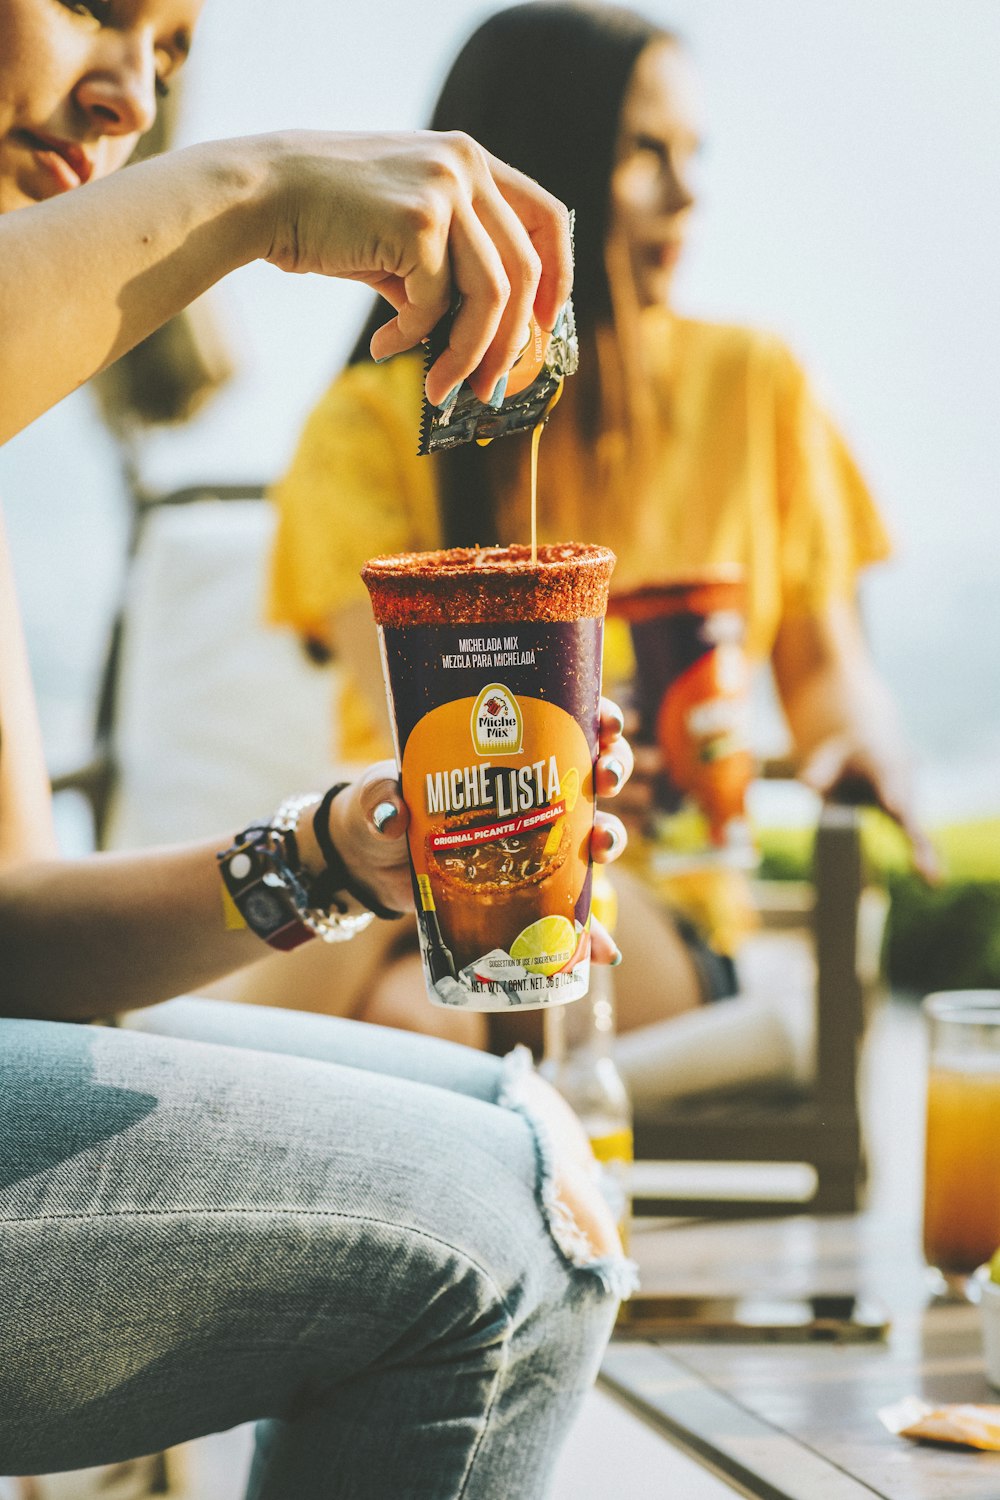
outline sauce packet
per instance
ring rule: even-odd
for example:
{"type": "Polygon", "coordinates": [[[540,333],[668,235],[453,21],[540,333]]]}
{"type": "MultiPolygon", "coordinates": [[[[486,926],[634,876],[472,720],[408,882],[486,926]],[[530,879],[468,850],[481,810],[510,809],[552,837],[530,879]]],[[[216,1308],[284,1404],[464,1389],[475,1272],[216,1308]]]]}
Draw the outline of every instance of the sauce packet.
{"type": "Polygon", "coordinates": [[[878,1417],[891,1433],[907,1438],[967,1446],[986,1451],[1000,1451],[1000,1405],[961,1403],[936,1406],[917,1397],[908,1397],[879,1410],[878,1417]]]}
{"type": "MultiPolygon", "coordinates": [[[[418,453],[422,456],[473,441],[483,444],[511,433],[533,429],[542,423],[559,396],[565,377],[576,372],[579,358],[578,340],[572,303],[567,300],[550,336],[531,318],[529,336],[509,374],[506,392],[498,409],[480,401],[466,382],[442,408],[433,407],[423,396],[418,453]]],[[[451,314],[440,323],[427,340],[424,368],[428,371],[446,345],[451,314]]]]}

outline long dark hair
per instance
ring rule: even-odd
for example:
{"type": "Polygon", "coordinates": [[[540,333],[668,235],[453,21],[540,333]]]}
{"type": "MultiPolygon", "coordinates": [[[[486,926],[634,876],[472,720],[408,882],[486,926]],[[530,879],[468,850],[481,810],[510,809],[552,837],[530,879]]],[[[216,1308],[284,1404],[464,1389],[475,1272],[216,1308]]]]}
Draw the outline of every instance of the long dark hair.
{"type": "MultiPolygon", "coordinates": [[[[494,13],[468,40],[448,73],[431,120],[431,129],[466,131],[496,156],[529,175],[576,211],[574,300],[582,354],[575,418],[582,434],[594,434],[599,426],[596,342],[599,328],[614,321],[605,252],[610,204],[610,183],[622,104],[637,59],[652,42],[676,40],[673,34],[630,10],[612,5],[531,0],[494,13]]],[[[496,542],[498,507],[522,456],[513,443],[498,442],[484,449],[468,444],[438,458],[444,540],[448,545],[496,542]]],[[[368,359],[371,336],[391,313],[379,298],[350,356],[351,365],[368,359]]]]}

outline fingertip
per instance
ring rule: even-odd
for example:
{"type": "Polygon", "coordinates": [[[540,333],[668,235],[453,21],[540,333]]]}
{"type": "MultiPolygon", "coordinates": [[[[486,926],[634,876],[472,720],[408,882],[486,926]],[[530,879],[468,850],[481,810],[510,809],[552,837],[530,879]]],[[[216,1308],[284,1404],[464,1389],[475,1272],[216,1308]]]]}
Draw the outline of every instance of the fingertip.
{"type": "Polygon", "coordinates": [[[402,795],[395,764],[390,759],[370,765],[360,779],[360,810],[363,817],[384,839],[397,839],[409,824],[409,813],[402,795]]]}
{"type": "Polygon", "coordinates": [[[922,835],[913,841],[913,864],[927,886],[934,888],[943,884],[945,879],[944,867],[937,851],[927,838],[922,835]]]}
{"type": "Polygon", "coordinates": [[[397,841],[405,835],[408,825],[408,812],[404,804],[386,799],[378,803],[369,815],[370,821],[379,837],[386,841],[397,841]]]}
{"type": "Polygon", "coordinates": [[[600,863],[611,863],[620,856],[627,844],[627,834],[624,826],[618,818],[602,814],[595,826],[592,848],[595,859],[600,863]]]}
{"type": "Polygon", "coordinates": [[[392,820],[399,817],[399,807],[392,801],[383,800],[376,805],[372,812],[372,820],[378,832],[383,833],[392,820]]]}
{"type": "MultiPolygon", "coordinates": [[[[574,270],[571,256],[567,253],[565,263],[559,264],[557,269],[551,270],[544,264],[537,288],[534,306],[535,317],[544,331],[550,333],[554,331],[562,311],[571,296],[574,278],[574,270]]],[[[568,228],[566,234],[567,250],[569,245],[568,228]]]]}
{"type": "Polygon", "coordinates": [[[381,363],[402,351],[403,343],[399,327],[398,316],[394,316],[381,325],[372,336],[369,343],[369,352],[374,362],[381,363]]]}
{"type": "Polygon", "coordinates": [[[626,779],[626,769],[624,763],[617,756],[609,755],[601,759],[600,768],[609,782],[605,795],[614,795],[620,790],[626,779]]]}
{"type": "Polygon", "coordinates": [[[561,311],[569,297],[572,286],[572,277],[563,291],[561,281],[555,281],[543,270],[533,308],[533,314],[541,330],[550,336],[555,330],[561,311]]]}
{"type": "Polygon", "coordinates": [[[424,383],[424,391],[428,403],[439,410],[445,408],[452,397],[457,395],[469,374],[459,363],[453,351],[449,348],[442,353],[429,370],[424,383]]]}
{"type": "Polygon", "coordinates": [[[601,710],[601,725],[602,735],[609,741],[621,737],[624,731],[624,713],[617,703],[609,699],[602,699],[601,710]]]}

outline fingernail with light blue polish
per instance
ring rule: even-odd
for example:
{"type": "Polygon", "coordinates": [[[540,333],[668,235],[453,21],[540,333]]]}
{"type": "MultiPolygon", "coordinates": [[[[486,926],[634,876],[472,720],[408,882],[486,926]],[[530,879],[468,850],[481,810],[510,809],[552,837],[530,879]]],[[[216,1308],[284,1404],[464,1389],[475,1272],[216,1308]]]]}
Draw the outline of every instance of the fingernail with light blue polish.
{"type": "Polygon", "coordinates": [[[625,780],[625,766],[617,757],[607,757],[602,763],[605,773],[613,779],[613,787],[615,791],[619,790],[625,780]]]}
{"type": "Polygon", "coordinates": [[[447,394],[439,404],[439,410],[443,412],[450,411],[456,403],[457,399],[462,387],[460,383],[447,394]]]}
{"type": "Polygon", "coordinates": [[[606,861],[613,861],[625,846],[625,840],[621,829],[615,822],[605,826],[605,832],[608,842],[606,854],[606,861]]]}
{"type": "Polygon", "coordinates": [[[609,962],[609,967],[617,967],[621,964],[623,956],[620,949],[616,948],[614,954],[609,962]]]}
{"type": "Polygon", "coordinates": [[[392,802],[385,801],[377,804],[372,813],[372,819],[377,830],[381,833],[390,822],[398,816],[398,807],[392,802]]]}
{"type": "Polygon", "coordinates": [[[498,382],[487,404],[495,410],[499,410],[502,405],[507,388],[508,382],[508,376],[504,375],[498,382]]]}

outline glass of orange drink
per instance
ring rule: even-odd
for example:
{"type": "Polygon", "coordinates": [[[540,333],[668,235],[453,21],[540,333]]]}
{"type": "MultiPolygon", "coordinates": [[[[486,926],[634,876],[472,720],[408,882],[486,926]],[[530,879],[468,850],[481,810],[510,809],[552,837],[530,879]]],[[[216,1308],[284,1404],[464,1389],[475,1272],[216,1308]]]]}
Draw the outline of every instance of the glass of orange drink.
{"type": "Polygon", "coordinates": [[[1000,1248],[1000,989],[936,992],[923,1001],[929,1032],[929,1044],[924,1203],[924,1254],[939,1293],[965,1296],[969,1275],[1000,1248]]]}

